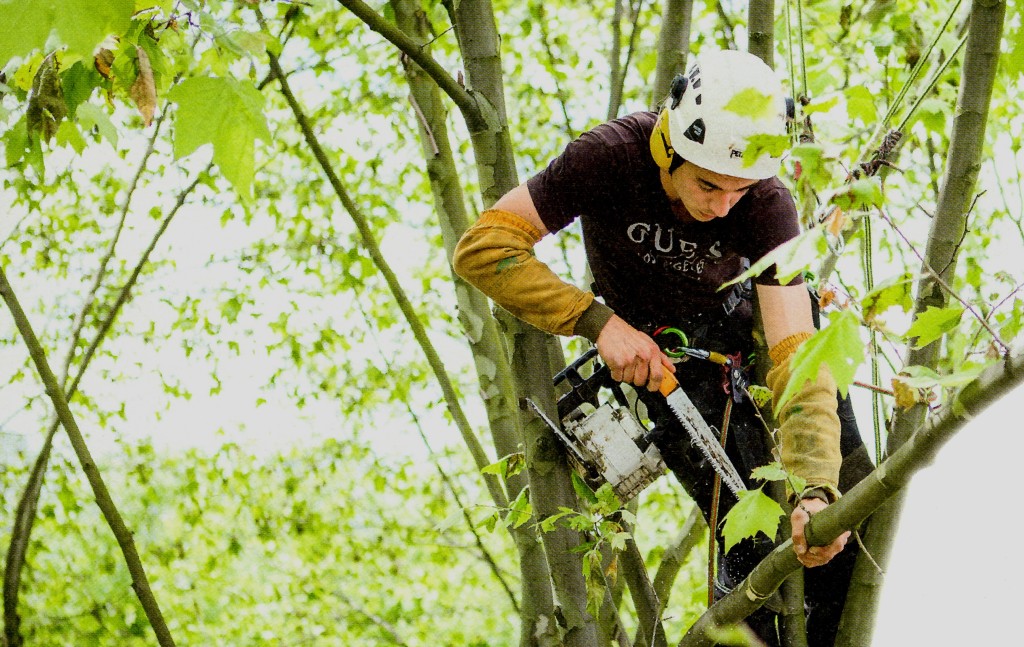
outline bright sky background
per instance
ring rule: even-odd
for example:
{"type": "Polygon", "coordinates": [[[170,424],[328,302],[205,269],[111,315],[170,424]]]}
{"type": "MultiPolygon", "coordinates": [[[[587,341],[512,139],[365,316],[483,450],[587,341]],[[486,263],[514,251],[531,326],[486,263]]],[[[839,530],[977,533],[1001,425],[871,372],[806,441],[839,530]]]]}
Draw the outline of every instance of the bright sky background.
{"type": "Polygon", "coordinates": [[[1021,577],[1024,573],[1024,553],[1018,544],[1024,530],[1019,499],[1021,459],[1024,453],[1020,403],[1024,397],[1023,385],[990,407],[958,433],[940,452],[934,464],[917,474],[909,487],[906,505],[883,592],[873,646],[878,647],[989,645],[1021,645],[1021,577]]]}

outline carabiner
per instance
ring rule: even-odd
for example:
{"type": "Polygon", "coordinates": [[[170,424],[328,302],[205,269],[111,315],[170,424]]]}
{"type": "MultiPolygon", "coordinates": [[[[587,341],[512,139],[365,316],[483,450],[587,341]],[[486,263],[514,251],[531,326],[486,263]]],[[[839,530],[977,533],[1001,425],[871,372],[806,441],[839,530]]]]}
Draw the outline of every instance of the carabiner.
{"type": "Polygon", "coordinates": [[[675,327],[663,326],[654,331],[653,337],[666,355],[672,358],[680,358],[688,356],[686,350],[690,344],[687,335],[681,330],[675,327]],[[668,334],[676,337],[678,341],[676,345],[669,346],[669,342],[663,341],[668,334]]]}

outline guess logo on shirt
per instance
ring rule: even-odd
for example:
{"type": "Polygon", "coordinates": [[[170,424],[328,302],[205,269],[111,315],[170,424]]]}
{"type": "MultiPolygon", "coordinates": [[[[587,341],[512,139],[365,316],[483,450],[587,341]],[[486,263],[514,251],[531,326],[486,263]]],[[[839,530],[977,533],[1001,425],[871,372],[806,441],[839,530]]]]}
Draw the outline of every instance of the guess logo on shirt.
{"type": "Polygon", "coordinates": [[[715,240],[702,249],[701,243],[686,240],[672,227],[665,227],[657,223],[636,222],[626,227],[626,236],[633,243],[637,245],[645,263],[659,266],[669,271],[698,275],[702,274],[709,263],[713,263],[722,258],[721,240],[715,240]]]}

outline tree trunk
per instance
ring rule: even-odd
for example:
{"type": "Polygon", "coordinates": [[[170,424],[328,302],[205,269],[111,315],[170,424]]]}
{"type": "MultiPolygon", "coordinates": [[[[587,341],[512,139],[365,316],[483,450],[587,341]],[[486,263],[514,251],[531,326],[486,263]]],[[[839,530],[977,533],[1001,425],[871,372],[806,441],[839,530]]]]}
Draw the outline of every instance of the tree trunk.
{"type": "Polygon", "coordinates": [[[666,0],[662,16],[661,30],[658,39],[658,52],[651,104],[657,106],[668,94],[672,80],[676,74],[684,74],[689,47],[693,4],[693,0],[666,0]]]}
{"type": "MultiPolygon", "coordinates": [[[[587,611],[587,593],[581,554],[572,550],[582,543],[582,536],[576,531],[562,527],[542,534],[558,605],[562,615],[566,633],[563,640],[566,647],[591,647],[598,644],[597,621],[587,611]]],[[[558,513],[562,507],[578,509],[564,452],[543,420],[533,413],[525,413],[524,438],[533,509],[537,519],[543,519],[558,513]]],[[[513,344],[513,367],[523,408],[528,397],[552,420],[556,420],[555,393],[550,370],[553,363],[560,362],[561,351],[555,339],[505,313],[500,312],[501,322],[513,344]]]]}
{"type": "MultiPolygon", "coordinates": [[[[954,120],[941,193],[929,235],[927,250],[917,291],[915,315],[922,313],[928,307],[944,307],[949,301],[935,275],[948,285],[955,273],[958,248],[967,230],[967,218],[982,160],[987,116],[998,63],[1006,3],[994,0],[978,0],[973,3],[956,115],[954,120]]],[[[871,640],[883,576],[863,552],[858,559],[837,642],[841,646],[868,645],[871,640]]],[[[902,495],[896,495],[873,515],[865,539],[866,550],[884,572],[888,563],[903,501],[902,495]]],[[[908,410],[896,412],[888,443],[888,452],[896,451],[910,439],[913,431],[921,426],[928,408],[920,404],[908,410]]],[[[907,364],[934,368],[938,361],[940,342],[936,341],[922,348],[908,348],[907,364]]]]}
{"type": "MultiPolygon", "coordinates": [[[[498,456],[505,456],[519,451],[518,415],[515,409],[515,388],[511,368],[496,321],[491,315],[486,297],[452,272],[460,316],[474,359],[490,427],[498,456]]],[[[410,100],[420,128],[420,136],[449,264],[455,245],[468,226],[465,200],[449,141],[446,123],[447,111],[438,87],[410,58],[402,57],[411,91],[410,100]]],[[[518,550],[522,588],[520,645],[530,645],[538,633],[543,633],[538,626],[540,618],[554,618],[554,601],[549,583],[550,575],[534,524],[525,524],[510,530],[518,550]]],[[[432,37],[426,16],[415,0],[390,0],[398,27],[429,51],[427,44],[432,37]]],[[[509,497],[513,501],[526,486],[526,475],[521,473],[507,478],[509,497]]]]}
{"type": "Polygon", "coordinates": [[[751,0],[748,7],[748,51],[765,61],[770,67],[774,68],[774,0],[751,0]]]}

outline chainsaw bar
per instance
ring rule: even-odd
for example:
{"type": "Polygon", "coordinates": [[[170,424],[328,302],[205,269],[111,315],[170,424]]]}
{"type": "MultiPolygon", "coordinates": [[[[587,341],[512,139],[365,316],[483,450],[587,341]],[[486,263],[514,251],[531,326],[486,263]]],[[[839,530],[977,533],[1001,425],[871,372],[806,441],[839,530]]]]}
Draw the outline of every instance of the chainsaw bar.
{"type": "Polygon", "coordinates": [[[585,457],[581,454],[576,445],[565,433],[560,425],[554,423],[545,413],[533,400],[526,398],[526,403],[533,411],[549,428],[567,449],[572,457],[584,465],[588,464],[585,457]]]}
{"type": "Polygon", "coordinates": [[[709,461],[731,492],[735,494],[746,489],[744,482],[711,429],[673,376],[669,374],[662,382],[661,392],[666,395],[666,400],[678,420],[690,436],[693,442],[709,461]]]}

